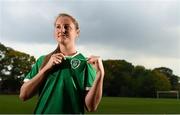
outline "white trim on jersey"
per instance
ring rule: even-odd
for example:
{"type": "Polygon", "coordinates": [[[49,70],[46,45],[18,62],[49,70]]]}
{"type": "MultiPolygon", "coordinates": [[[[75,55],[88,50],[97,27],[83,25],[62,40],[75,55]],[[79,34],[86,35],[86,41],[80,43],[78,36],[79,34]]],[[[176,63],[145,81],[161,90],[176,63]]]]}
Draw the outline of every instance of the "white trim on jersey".
{"type": "Polygon", "coordinates": [[[80,52],[77,51],[76,54],[75,54],[71,56],[65,56],[65,58],[72,58],[79,54],[80,52]]]}
{"type": "Polygon", "coordinates": [[[85,90],[90,90],[92,88],[90,87],[86,87],[85,90]]]}
{"type": "Polygon", "coordinates": [[[22,81],[27,82],[31,80],[26,78],[22,81]]]}

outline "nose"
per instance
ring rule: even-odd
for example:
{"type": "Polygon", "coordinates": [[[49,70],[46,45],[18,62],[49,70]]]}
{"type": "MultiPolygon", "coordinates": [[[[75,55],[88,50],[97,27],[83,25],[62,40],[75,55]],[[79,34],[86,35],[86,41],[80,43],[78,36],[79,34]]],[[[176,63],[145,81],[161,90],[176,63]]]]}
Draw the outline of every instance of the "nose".
{"type": "Polygon", "coordinates": [[[63,25],[60,30],[62,33],[66,33],[64,32],[66,31],[63,25]]]}

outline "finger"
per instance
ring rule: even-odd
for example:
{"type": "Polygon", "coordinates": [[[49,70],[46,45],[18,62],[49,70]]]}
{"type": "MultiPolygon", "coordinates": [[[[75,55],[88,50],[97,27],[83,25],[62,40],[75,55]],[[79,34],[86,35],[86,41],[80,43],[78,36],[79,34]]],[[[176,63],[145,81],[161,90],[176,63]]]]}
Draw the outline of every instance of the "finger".
{"type": "Polygon", "coordinates": [[[65,58],[64,54],[60,53],[56,53],[55,55],[58,56],[62,56],[60,57],[65,58]]]}
{"type": "Polygon", "coordinates": [[[61,53],[56,53],[58,54],[53,54],[54,59],[61,59],[59,60],[65,59],[65,56],[61,53]]]}
{"type": "Polygon", "coordinates": [[[91,59],[87,61],[88,63],[92,64],[96,64],[97,62],[97,60],[95,59],[91,59]]]}
{"type": "Polygon", "coordinates": [[[92,62],[90,63],[95,62],[100,58],[98,56],[92,56],[88,58],[88,62],[92,62]]]}
{"type": "Polygon", "coordinates": [[[56,59],[62,60],[64,58],[58,55],[56,55],[55,58],[56,59]]]}
{"type": "Polygon", "coordinates": [[[99,63],[101,63],[102,60],[101,59],[99,56],[94,56],[96,57],[89,58],[88,63],[95,65],[99,63]]]}
{"type": "Polygon", "coordinates": [[[56,59],[56,62],[57,60],[60,64],[62,61],[61,59],[56,59]]]}
{"type": "Polygon", "coordinates": [[[57,60],[59,59],[52,61],[56,64],[60,64],[61,62],[61,60],[57,60]]]}

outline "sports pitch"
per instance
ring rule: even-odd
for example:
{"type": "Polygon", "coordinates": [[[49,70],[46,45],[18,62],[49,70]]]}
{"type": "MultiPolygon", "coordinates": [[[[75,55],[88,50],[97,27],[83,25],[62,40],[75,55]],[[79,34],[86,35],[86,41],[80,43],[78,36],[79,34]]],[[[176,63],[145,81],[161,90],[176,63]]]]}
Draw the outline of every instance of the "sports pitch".
{"type": "MultiPolygon", "coordinates": [[[[134,98],[114,97],[103,97],[103,98],[96,112],[92,112],[94,113],[103,114],[101,113],[107,114],[111,113],[116,114],[139,114],[137,113],[146,114],[175,114],[179,113],[180,115],[180,100],[176,99],[167,99],[139,98],[134,98]]],[[[33,97],[33,98],[25,102],[20,101],[18,97],[18,95],[0,95],[0,114],[10,114],[14,113],[18,114],[23,113],[29,114],[27,113],[32,113],[37,101],[37,97],[33,97]]]]}

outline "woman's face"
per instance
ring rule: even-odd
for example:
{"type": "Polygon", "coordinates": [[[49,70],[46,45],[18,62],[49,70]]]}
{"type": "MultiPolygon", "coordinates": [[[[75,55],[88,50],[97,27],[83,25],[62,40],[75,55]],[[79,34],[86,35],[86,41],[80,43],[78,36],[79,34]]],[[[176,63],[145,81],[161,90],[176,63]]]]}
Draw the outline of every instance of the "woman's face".
{"type": "Polygon", "coordinates": [[[75,40],[79,33],[79,30],[77,30],[74,24],[71,19],[72,18],[70,18],[66,16],[61,16],[63,17],[59,17],[56,22],[55,25],[55,37],[58,43],[66,45],[70,44],[74,44],[75,42],[75,40]]]}

